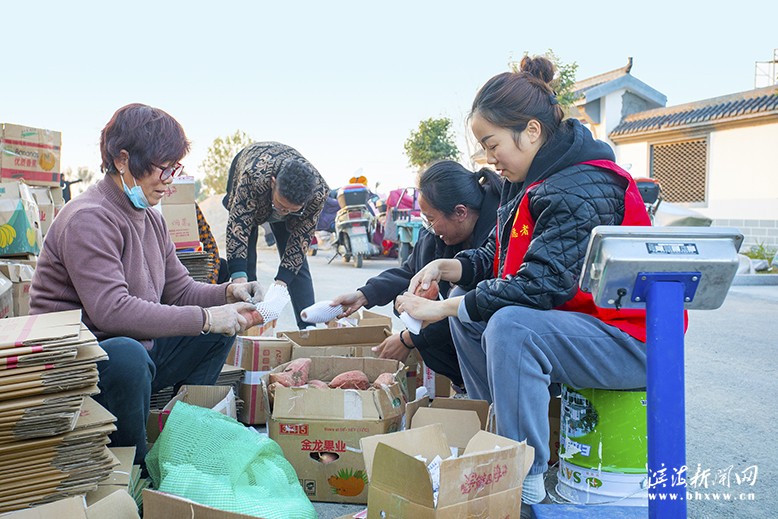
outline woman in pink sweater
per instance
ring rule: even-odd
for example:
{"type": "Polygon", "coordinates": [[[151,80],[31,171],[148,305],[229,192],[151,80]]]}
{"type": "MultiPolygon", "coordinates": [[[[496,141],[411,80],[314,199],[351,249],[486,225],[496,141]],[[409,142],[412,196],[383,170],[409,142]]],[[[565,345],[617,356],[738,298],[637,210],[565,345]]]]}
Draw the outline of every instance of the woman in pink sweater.
{"type": "Polygon", "coordinates": [[[104,178],[64,207],[47,233],[31,288],[31,314],[81,309],[83,321],[96,336],[110,360],[98,363],[100,394],[95,398],[117,417],[117,431],[110,437],[114,446],[136,446],[136,463],[142,462],[146,452],[145,432],[151,394],[164,387],[186,384],[214,384],[237,333],[261,320],[252,303],[263,299],[259,283],[213,285],[194,281],[177,257],[161,214],[151,208],[159,203],[168,185],[183,169],[180,163],[190,147],[180,123],[162,110],[135,103],[118,110],[101,133],[100,146],[104,178]]]}

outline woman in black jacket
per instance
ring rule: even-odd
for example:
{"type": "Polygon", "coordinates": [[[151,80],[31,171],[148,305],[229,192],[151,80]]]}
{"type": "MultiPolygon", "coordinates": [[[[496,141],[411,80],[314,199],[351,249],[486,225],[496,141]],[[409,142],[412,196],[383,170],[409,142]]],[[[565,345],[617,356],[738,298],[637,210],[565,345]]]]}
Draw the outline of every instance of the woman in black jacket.
{"type": "MultiPolygon", "coordinates": [[[[401,267],[389,269],[368,280],[365,286],[336,298],[332,304],[342,304],[346,310],[343,316],[349,315],[360,308],[385,305],[404,292],[413,276],[428,263],[438,258],[452,258],[462,250],[479,247],[485,243],[494,225],[502,181],[492,170],[486,169],[473,173],[454,161],[441,161],[434,164],[419,176],[419,202],[427,229],[422,232],[410,256],[401,267]]],[[[418,335],[406,330],[392,335],[375,348],[381,357],[405,361],[413,348],[417,349],[426,365],[435,372],[445,376],[461,389],[463,382],[448,323],[444,320],[423,328],[418,335]]],[[[448,297],[450,284],[444,281],[438,287],[443,298],[448,297]]]]}
{"type": "Polygon", "coordinates": [[[549,59],[524,57],[519,73],[504,73],[490,79],[477,94],[470,116],[473,133],[486,151],[488,160],[506,180],[497,217],[496,232],[482,248],[461,252],[456,259],[432,261],[410,281],[409,290],[443,280],[459,285],[448,300],[436,303],[409,294],[397,298],[397,309],[425,322],[448,318],[469,396],[493,402],[499,435],[525,441],[535,449],[534,461],[523,487],[522,501],[537,504],[546,497],[543,480],[549,457],[549,426],[547,417],[550,384],[565,384],[578,388],[624,389],[646,387],[645,312],[641,310],[614,310],[595,307],[591,296],[577,287],[592,229],[599,225],[650,225],[647,212],[632,177],[615,163],[612,149],[574,119],[565,119],[550,84],[555,70],[549,59]]]}

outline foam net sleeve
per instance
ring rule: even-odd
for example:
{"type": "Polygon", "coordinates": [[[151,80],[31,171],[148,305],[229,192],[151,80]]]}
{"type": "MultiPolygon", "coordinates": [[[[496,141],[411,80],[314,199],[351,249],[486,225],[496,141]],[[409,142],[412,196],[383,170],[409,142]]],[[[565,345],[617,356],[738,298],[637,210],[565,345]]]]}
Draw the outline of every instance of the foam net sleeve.
{"type": "Polygon", "coordinates": [[[272,284],[265,295],[264,300],[256,304],[256,309],[263,318],[263,322],[269,322],[279,318],[283,310],[291,300],[288,290],[284,285],[272,284]]]}
{"type": "Polygon", "coordinates": [[[321,301],[310,306],[301,311],[300,315],[303,320],[309,323],[323,323],[334,319],[343,312],[343,308],[341,305],[331,306],[331,301],[321,301]]]}

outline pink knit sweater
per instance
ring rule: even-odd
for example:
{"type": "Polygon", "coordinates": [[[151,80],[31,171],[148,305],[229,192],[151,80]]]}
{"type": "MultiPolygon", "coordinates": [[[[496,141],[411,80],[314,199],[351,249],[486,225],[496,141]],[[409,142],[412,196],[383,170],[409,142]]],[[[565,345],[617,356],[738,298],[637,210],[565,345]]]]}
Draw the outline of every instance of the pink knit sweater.
{"type": "Polygon", "coordinates": [[[66,205],[54,220],[46,236],[31,287],[31,314],[77,309],[82,309],[83,321],[100,340],[117,336],[127,336],[140,340],[150,350],[153,338],[171,336],[190,336],[199,334],[204,324],[201,308],[226,304],[226,285],[216,285],[194,282],[178,259],[161,214],[154,209],[140,210],[134,208],[119,187],[107,176],[66,205]]]}

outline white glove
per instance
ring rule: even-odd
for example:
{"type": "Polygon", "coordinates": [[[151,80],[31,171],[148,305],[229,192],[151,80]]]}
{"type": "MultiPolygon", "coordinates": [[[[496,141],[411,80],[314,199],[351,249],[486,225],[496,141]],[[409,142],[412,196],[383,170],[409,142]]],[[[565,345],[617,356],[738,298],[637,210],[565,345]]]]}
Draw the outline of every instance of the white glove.
{"type": "Polygon", "coordinates": [[[256,303],[262,301],[264,295],[264,291],[258,281],[251,281],[253,282],[239,283],[232,283],[227,287],[226,298],[228,303],[240,302],[241,301],[256,303]]]}

